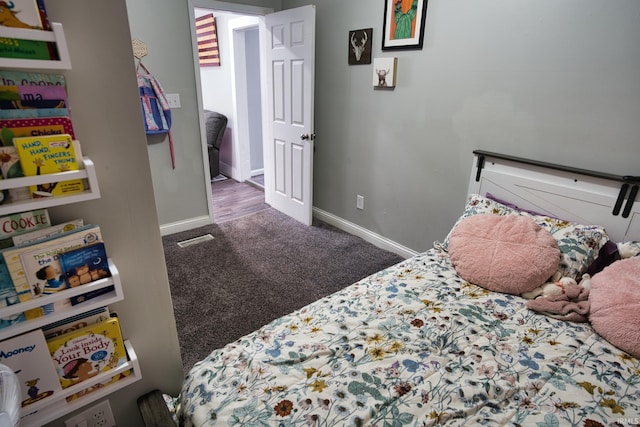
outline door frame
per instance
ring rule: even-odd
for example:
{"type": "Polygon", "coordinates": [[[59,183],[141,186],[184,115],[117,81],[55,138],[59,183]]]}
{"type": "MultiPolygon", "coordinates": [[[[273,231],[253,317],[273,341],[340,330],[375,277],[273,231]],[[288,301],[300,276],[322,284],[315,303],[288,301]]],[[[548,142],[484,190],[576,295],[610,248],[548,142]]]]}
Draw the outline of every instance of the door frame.
{"type": "MultiPolygon", "coordinates": [[[[197,107],[199,116],[200,134],[202,150],[203,167],[204,173],[209,223],[214,224],[214,219],[212,198],[211,178],[208,163],[209,159],[206,141],[206,132],[204,120],[204,111],[202,95],[202,83],[200,75],[200,71],[195,24],[195,8],[210,9],[225,12],[237,13],[243,15],[250,15],[258,17],[274,12],[274,9],[265,7],[245,5],[215,0],[188,0],[188,10],[192,42],[193,63],[194,67],[194,74],[196,85],[196,93],[197,107]]],[[[234,151],[234,155],[240,155],[235,150],[240,148],[234,147],[234,151]]],[[[237,96],[235,88],[232,96],[237,96]]],[[[237,105],[234,99],[234,105],[237,105]]],[[[233,44],[233,40],[229,43],[233,44]]],[[[237,110],[233,114],[237,114],[237,110]]]]}

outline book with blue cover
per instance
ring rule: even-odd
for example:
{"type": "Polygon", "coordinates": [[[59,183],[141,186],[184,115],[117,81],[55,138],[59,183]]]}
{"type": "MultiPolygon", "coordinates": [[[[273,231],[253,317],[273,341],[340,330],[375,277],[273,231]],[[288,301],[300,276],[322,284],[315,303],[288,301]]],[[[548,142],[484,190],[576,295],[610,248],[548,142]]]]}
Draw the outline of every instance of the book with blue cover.
{"type": "Polygon", "coordinates": [[[62,275],[68,287],[71,288],[85,284],[104,278],[111,277],[105,246],[103,242],[98,242],[93,244],[59,254],[59,259],[62,275]]]}

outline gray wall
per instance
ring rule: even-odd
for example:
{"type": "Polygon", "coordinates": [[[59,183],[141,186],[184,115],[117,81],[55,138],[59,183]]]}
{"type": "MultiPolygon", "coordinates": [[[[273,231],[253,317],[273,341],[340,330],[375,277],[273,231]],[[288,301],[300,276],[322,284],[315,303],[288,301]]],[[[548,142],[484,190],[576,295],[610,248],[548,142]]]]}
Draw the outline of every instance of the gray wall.
{"type": "MultiPolygon", "coordinates": [[[[97,1],[58,0],[46,3],[51,20],[63,23],[73,69],[66,72],[69,99],[75,131],[84,153],[94,161],[102,197],[96,200],[50,209],[53,221],[82,217],[86,222],[100,225],[108,253],[120,272],[125,300],[110,307],[119,316],[125,338],[129,338],[140,360],[142,376],[141,380],[109,396],[117,424],[131,426],[143,425],[136,405],[137,397],[156,387],[174,393],[178,391],[183,376],[178,342],[162,248],[145,136],[143,131],[125,0],[97,1]]],[[[66,416],[50,425],[63,427],[66,416]]]]}
{"type": "MultiPolygon", "coordinates": [[[[314,169],[314,205],[416,250],[427,250],[435,239],[443,239],[463,208],[474,148],[626,175],[640,173],[640,28],[638,21],[640,2],[633,0],[572,0],[564,1],[492,0],[479,2],[466,0],[429,0],[423,50],[396,52],[381,50],[383,0],[329,1],[317,2],[316,65],[316,151],[314,169]],[[392,91],[374,91],[371,86],[371,66],[347,66],[347,35],[349,30],[373,27],[373,57],[398,56],[397,87],[392,91]],[[365,211],[355,210],[356,193],[365,196],[365,211]]],[[[311,3],[307,1],[283,0],[283,9],[311,3]]]]}
{"type": "MultiPolygon", "coordinates": [[[[640,122],[640,28],[637,24],[640,3],[635,0],[504,1],[429,0],[424,48],[416,51],[381,51],[383,0],[317,1],[315,131],[317,135],[314,171],[314,206],[415,250],[426,250],[435,239],[442,239],[463,207],[473,149],[483,149],[613,173],[638,174],[640,122]],[[371,86],[372,67],[347,65],[348,30],[373,27],[373,57],[398,56],[398,84],[394,91],[376,91],[371,86]],[[365,196],[365,211],[355,210],[356,193],[365,196]]],[[[168,166],[166,147],[149,147],[160,224],[189,218],[204,213],[195,97],[185,3],[166,0],[151,8],[147,2],[129,0],[132,31],[150,42],[149,62],[170,91],[181,91],[183,107],[176,116],[178,167],[174,172],[168,166]]],[[[281,0],[283,9],[313,3],[305,0],[281,0]]]]}

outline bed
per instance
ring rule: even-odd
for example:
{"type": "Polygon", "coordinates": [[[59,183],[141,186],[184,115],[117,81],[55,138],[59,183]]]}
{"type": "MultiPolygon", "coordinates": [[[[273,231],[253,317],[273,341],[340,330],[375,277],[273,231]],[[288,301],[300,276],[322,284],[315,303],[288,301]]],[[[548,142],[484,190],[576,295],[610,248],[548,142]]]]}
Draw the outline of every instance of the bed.
{"type": "MultiPolygon", "coordinates": [[[[633,257],[633,242],[640,239],[640,202],[636,201],[638,177],[602,174],[475,150],[466,208],[448,235],[426,251],[277,320],[213,353],[195,365],[186,378],[179,396],[168,400],[179,425],[308,426],[400,426],[471,425],[596,426],[640,424],[640,319],[640,274],[635,275],[640,257],[633,257]],[[460,232],[472,220],[492,216],[517,221],[516,227],[536,222],[535,235],[545,237],[544,250],[557,246],[555,265],[538,267],[545,272],[519,273],[538,288],[555,282],[550,277],[575,279],[575,284],[592,292],[580,303],[590,302],[598,317],[582,310],[583,319],[563,316],[568,313],[530,309],[530,300],[521,296],[520,279],[510,280],[508,274],[499,281],[504,288],[484,285],[485,276],[497,277],[494,258],[492,273],[480,272],[479,284],[460,273],[459,248],[468,247],[469,237],[460,232]],[[611,274],[621,264],[628,268],[623,297],[611,291],[611,274]],[[632,254],[621,254],[621,247],[631,248],[632,254]],[[548,281],[538,279],[552,271],[548,281]]],[[[532,264],[516,243],[519,260],[514,265],[532,264]]],[[[465,230],[473,235],[479,228],[473,225],[465,230]]],[[[491,251],[475,248],[474,255],[491,251]]],[[[474,239],[492,238],[493,232],[474,239]]],[[[539,295],[538,301],[552,295],[539,295]]]]}

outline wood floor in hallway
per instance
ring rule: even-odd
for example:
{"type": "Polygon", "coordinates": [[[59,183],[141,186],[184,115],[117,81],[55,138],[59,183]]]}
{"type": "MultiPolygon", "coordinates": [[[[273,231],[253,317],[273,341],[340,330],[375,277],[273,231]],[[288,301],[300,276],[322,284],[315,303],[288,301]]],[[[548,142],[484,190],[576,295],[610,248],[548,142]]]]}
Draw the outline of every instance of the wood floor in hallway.
{"type": "Polygon", "coordinates": [[[265,203],[264,192],[259,186],[244,182],[241,183],[229,178],[225,180],[212,182],[212,195],[214,223],[220,223],[255,213],[270,207],[265,203]]]}

